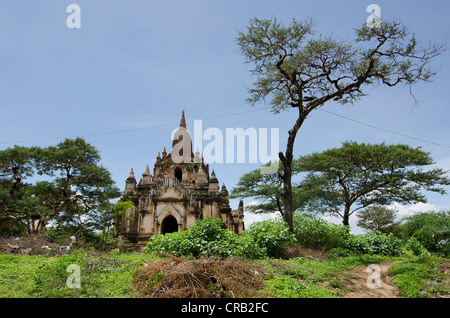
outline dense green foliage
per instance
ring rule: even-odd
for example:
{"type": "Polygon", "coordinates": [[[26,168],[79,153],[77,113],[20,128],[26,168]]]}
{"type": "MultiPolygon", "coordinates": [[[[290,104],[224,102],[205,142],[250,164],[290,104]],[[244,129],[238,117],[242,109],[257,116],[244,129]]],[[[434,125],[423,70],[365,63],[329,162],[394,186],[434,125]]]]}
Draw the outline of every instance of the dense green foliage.
{"type": "Polygon", "coordinates": [[[280,257],[283,249],[295,243],[296,239],[294,235],[290,233],[288,229],[283,221],[279,219],[269,220],[261,222],[253,223],[248,230],[248,234],[250,237],[257,245],[262,251],[263,255],[270,257],[280,257]]]}
{"type": "Polygon", "coordinates": [[[402,241],[390,233],[386,234],[378,231],[374,231],[367,234],[361,235],[355,235],[351,237],[347,243],[347,248],[350,253],[355,254],[375,254],[387,256],[391,255],[394,256],[399,256],[402,245],[402,241]]]}
{"type": "Polygon", "coordinates": [[[17,146],[0,151],[0,234],[7,235],[15,234],[34,233],[42,234],[51,221],[60,228],[70,228],[73,234],[77,231],[92,231],[98,229],[103,229],[101,224],[96,223],[93,215],[101,212],[102,207],[111,200],[120,196],[120,191],[114,184],[109,171],[99,164],[100,160],[100,155],[97,149],[81,138],[67,139],[54,146],[44,148],[38,147],[21,147],[17,146]]]}
{"type": "Polygon", "coordinates": [[[374,231],[369,233],[360,235],[351,235],[346,243],[343,247],[339,247],[331,250],[330,254],[335,256],[358,255],[368,254],[369,255],[395,256],[406,255],[413,255],[417,256],[424,255],[431,255],[416,238],[412,237],[403,241],[391,233],[383,233],[379,231],[374,231]]]}
{"type": "Polygon", "coordinates": [[[169,233],[162,235],[153,235],[145,246],[144,251],[149,253],[154,252],[163,252],[177,256],[191,256],[198,257],[202,255],[214,255],[222,257],[235,256],[244,256],[257,257],[261,255],[261,251],[252,239],[246,234],[239,236],[226,228],[226,224],[219,218],[207,218],[197,221],[197,223],[186,231],[169,233]]]}
{"type": "Polygon", "coordinates": [[[163,252],[177,256],[191,256],[198,257],[202,255],[214,255],[222,257],[233,256],[244,256],[252,258],[260,258],[267,257],[276,258],[281,257],[285,248],[295,244],[299,244],[306,248],[329,251],[333,256],[362,255],[366,254],[371,255],[392,256],[409,255],[413,256],[430,255],[430,253],[415,236],[405,236],[400,238],[391,233],[385,233],[378,231],[373,231],[366,234],[356,235],[350,234],[350,227],[332,223],[311,214],[296,214],[294,221],[294,234],[290,233],[283,220],[277,219],[254,223],[240,236],[227,229],[225,223],[219,218],[206,218],[197,222],[194,226],[183,232],[176,232],[163,235],[155,235],[151,237],[145,248],[145,252],[163,252]]]}
{"type": "Polygon", "coordinates": [[[444,186],[450,184],[450,179],[442,168],[422,169],[434,163],[430,155],[420,149],[401,144],[395,145],[358,143],[346,141],[338,148],[329,149],[319,153],[313,153],[299,158],[298,163],[300,171],[309,173],[301,183],[300,187],[313,191],[316,195],[311,198],[315,210],[332,213],[341,217],[344,225],[349,225],[349,218],[355,211],[376,205],[387,205],[393,202],[405,204],[415,202],[426,202],[426,197],[420,190],[434,191],[442,194],[446,194],[444,186]]]}
{"type": "Polygon", "coordinates": [[[327,221],[313,214],[297,213],[294,217],[294,224],[295,236],[299,244],[307,248],[331,250],[332,248],[345,247],[351,235],[349,226],[335,224],[327,221]]]}
{"type": "Polygon", "coordinates": [[[405,217],[400,227],[401,232],[400,232],[403,237],[414,237],[426,248],[431,252],[439,253],[446,256],[450,256],[450,211],[444,211],[435,211],[419,213],[414,215],[405,217]]]}
{"type": "Polygon", "coordinates": [[[222,257],[235,256],[244,256],[252,258],[269,257],[276,257],[280,256],[284,248],[294,243],[295,239],[281,220],[274,220],[255,223],[246,231],[240,236],[231,231],[226,228],[226,224],[219,218],[206,218],[198,221],[194,226],[183,232],[168,233],[163,235],[155,235],[151,237],[144,250],[147,252],[163,252],[179,256],[181,255],[198,257],[202,255],[214,255],[222,257]]]}

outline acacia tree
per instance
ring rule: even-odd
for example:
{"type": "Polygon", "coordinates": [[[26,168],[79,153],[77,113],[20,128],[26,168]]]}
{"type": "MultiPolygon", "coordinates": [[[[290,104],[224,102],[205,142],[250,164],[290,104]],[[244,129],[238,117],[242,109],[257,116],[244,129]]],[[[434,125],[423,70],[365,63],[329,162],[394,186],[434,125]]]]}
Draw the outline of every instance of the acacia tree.
{"type": "Polygon", "coordinates": [[[312,111],[330,101],[335,101],[342,104],[355,102],[365,95],[368,87],[374,84],[393,86],[400,84],[411,85],[418,82],[428,82],[435,73],[429,67],[430,60],[444,52],[443,46],[431,45],[427,47],[422,47],[408,29],[399,22],[381,22],[380,27],[370,28],[365,25],[356,30],[356,37],[350,41],[337,39],[330,36],[314,36],[313,28],[314,24],[310,19],[300,22],[293,19],[290,25],[284,26],[275,19],[261,19],[253,18],[245,32],[239,32],[236,41],[248,63],[253,63],[254,67],[251,72],[257,79],[249,90],[250,96],[248,100],[252,105],[269,97],[272,111],[276,113],[293,108],[297,110],[297,117],[294,124],[288,133],[288,138],[285,151],[278,154],[284,169],[280,175],[283,182],[284,219],[293,232],[292,180],[292,168],[294,144],[298,132],[305,120],[312,111]]]}
{"type": "Polygon", "coordinates": [[[306,189],[315,189],[316,196],[311,199],[315,202],[315,208],[338,215],[342,218],[344,225],[349,225],[349,217],[356,211],[375,205],[388,205],[394,202],[405,204],[417,202],[427,202],[426,197],[420,190],[436,192],[442,194],[447,193],[442,186],[450,185],[450,178],[446,176],[447,171],[437,168],[426,170],[421,169],[434,163],[430,155],[420,149],[401,144],[395,145],[377,144],[373,145],[353,142],[344,142],[342,147],[300,157],[298,161],[299,169],[308,173],[299,186],[306,189]]]}
{"type": "Polygon", "coordinates": [[[385,206],[379,205],[372,205],[362,210],[358,211],[357,215],[358,219],[357,225],[365,229],[372,231],[381,231],[393,226],[395,223],[396,214],[399,213],[397,209],[385,206]]]}

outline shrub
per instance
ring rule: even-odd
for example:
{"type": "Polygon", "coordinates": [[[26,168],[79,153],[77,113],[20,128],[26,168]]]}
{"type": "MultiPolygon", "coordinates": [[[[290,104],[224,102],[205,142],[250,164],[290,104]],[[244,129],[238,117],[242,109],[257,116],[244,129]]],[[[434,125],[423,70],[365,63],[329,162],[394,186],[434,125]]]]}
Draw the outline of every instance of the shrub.
{"type": "Polygon", "coordinates": [[[297,242],[294,235],[290,233],[288,228],[283,221],[279,219],[274,220],[270,220],[254,223],[249,227],[248,233],[265,255],[271,257],[280,257],[284,249],[293,244],[297,242]]]}
{"type": "Polygon", "coordinates": [[[350,228],[347,226],[335,224],[319,218],[310,214],[298,214],[294,216],[294,226],[295,236],[299,244],[307,248],[328,250],[339,247],[345,247],[351,235],[350,232],[350,228]]]}
{"type": "Polygon", "coordinates": [[[226,224],[219,218],[207,218],[197,221],[195,225],[183,232],[178,232],[155,235],[150,238],[144,249],[145,252],[165,252],[177,256],[190,256],[199,257],[203,255],[214,255],[222,257],[235,256],[242,256],[257,257],[261,256],[261,250],[249,235],[244,233],[241,237],[226,228],[226,224]]]}
{"type": "Polygon", "coordinates": [[[190,256],[199,257],[203,255],[214,255],[222,257],[235,256],[244,256],[252,258],[271,257],[280,257],[285,247],[295,243],[295,238],[281,220],[272,220],[254,223],[240,236],[231,231],[226,228],[226,224],[219,218],[207,218],[198,221],[195,225],[183,232],[176,232],[163,235],[153,235],[145,246],[144,251],[149,253],[154,252],[163,252],[171,254],[175,256],[190,256]]]}
{"type": "Polygon", "coordinates": [[[373,254],[389,256],[395,256],[400,255],[401,251],[402,244],[401,240],[395,237],[392,233],[386,234],[379,231],[374,231],[367,234],[350,236],[352,237],[349,239],[346,247],[350,254],[373,254]]]}
{"type": "Polygon", "coordinates": [[[414,237],[410,237],[404,244],[402,248],[401,249],[401,253],[404,255],[426,256],[427,256],[431,255],[429,251],[414,237]]]}
{"type": "Polygon", "coordinates": [[[445,211],[438,211],[418,213],[409,217],[405,217],[401,226],[402,231],[401,234],[403,238],[415,237],[426,249],[432,252],[436,252],[446,256],[450,256],[450,246],[448,243],[448,239],[450,236],[450,210],[445,211]]]}

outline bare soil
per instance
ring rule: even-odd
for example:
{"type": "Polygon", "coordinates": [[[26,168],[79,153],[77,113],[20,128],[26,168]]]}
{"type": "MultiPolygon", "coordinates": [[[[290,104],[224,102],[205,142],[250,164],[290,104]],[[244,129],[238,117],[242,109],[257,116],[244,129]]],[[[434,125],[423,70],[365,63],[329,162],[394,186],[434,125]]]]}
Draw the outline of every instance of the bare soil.
{"type": "Polygon", "coordinates": [[[47,255],[53,255],[62,254],[63,252],[61,249],[60,245],[49,242],[47,238],[43,235],[32,235],[27,237],[20,237],[0,238],[0,254],[32,255],[42,254],[47,255]]]}
{"type": "Polygon", "coordinates": [[[391,277],[387,273],[388,269],[399,261],[390,261],[377,264],[375,264],[380,266],[381,282],[379,288],[369,288],[367,281],[372,272],[372,271],[367,272],[367,266],[359,266],[345,273],[344,276],[343,281],[347,288],[348,292],[341,296],[344,298],[398,298],[399,293],[398,289],[391,281],[391,277]]]}

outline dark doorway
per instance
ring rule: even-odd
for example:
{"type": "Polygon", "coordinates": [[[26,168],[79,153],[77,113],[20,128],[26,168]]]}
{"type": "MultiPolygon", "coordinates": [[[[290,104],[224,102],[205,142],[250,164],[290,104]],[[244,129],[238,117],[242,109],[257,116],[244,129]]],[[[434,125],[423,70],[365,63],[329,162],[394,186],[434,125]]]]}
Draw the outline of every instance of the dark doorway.
{"type": "Polygon", "coordinates": [[[175,169],[175,177],[178,181],[182,181],[182,170],[178,167],[176,168],[175,169]]]}
{"type": "Polygon", "coordinates": [[[178,232],[178,223],[176,219],[176,218],[171,215],[168,215],[163,221],[161,227],[161,233],[163,234],[175,232],[178,232]]]}

